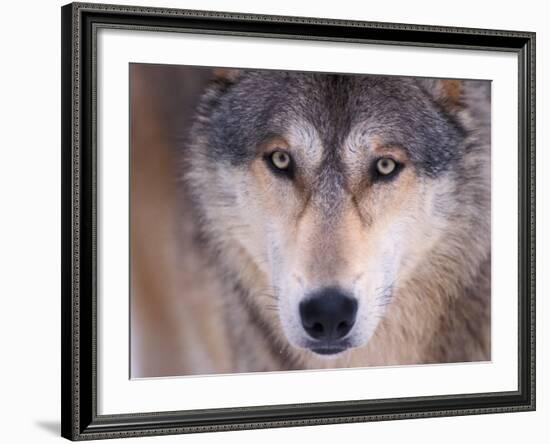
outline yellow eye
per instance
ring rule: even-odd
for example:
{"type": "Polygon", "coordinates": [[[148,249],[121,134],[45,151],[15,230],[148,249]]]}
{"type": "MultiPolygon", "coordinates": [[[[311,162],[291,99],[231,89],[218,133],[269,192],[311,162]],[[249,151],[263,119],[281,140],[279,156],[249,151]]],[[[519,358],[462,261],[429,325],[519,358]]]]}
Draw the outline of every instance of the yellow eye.
{"type": "Polygon", "coordinates": [[[386,176],[394,172],[396,168],[397,164],[394,160],[390,158],[385,157],[379,159],[376,164],[377,171],[382,175],[386,176]]]}
{"type": "Polygon", "coordinates": [[[285,170],[289,168],[291,159],[289,154],[283,151],[274,151],[271,155],[271,161],[274,167],[281,170],[285,170]]]}

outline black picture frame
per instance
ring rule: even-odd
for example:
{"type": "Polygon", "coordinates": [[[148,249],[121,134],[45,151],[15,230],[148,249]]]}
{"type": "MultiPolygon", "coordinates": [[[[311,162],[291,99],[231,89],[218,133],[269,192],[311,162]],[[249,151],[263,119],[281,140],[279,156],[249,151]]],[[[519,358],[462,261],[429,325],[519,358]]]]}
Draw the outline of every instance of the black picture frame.
{"type": "Polygon", "coordinates": [[[292,426],[523,411],[535,410],[535,33],[311,18],[256,15],[96,4],[73,3],[62,7],[61,60],[62,81],[62,277],[62,437],[77,440],[292,426]],[[96,217],[96,184],[97,176],[95,127],[96,117],[96,32],[99,27],[217,34],[363,43],[369,43],[514,52],[518,56],[519,76],[519,128],[518,151],[519,160],[518,207],[519,221],[518,244],[519,249],[518,390],[507,392],[353,401],[131,414],[97,415],[96,345],[96,217]]]}

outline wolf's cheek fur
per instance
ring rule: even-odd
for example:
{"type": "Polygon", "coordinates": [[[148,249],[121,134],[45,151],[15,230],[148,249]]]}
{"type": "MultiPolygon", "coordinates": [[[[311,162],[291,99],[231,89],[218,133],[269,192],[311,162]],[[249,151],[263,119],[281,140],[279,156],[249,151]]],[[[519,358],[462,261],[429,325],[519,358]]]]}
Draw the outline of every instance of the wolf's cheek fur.
{"type": "Polygon", "coordinates": [[[372,225],[369,233],[370,249],[365,253],[363,261],[364,272],[361,278],[355,284],[354,293],[360,301],[356,334],[359,345],[365,345],[372,336],[386,312],[391,306],[395,293],[407,286],[407,282],[416,274],[419,261],[438,241],[446,223],[445,219],[435,216],[435,201],[434,196],[438,181],[429,179],[424,181],[414,177],[407,183],[403,183],[391,193],[380,193],[369,205],[372,209],[372,225]],[[381,199],[386,200],[385,204],[376,201],[381,199]]]}

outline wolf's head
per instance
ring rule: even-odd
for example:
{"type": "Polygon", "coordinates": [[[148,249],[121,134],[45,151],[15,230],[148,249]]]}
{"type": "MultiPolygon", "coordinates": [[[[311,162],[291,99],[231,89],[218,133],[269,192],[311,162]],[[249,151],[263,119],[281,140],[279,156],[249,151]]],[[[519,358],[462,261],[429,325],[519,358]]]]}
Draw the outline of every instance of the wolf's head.
{"type": "MultiPolygon", "coordinates": [[[[418,80],[406,78],[258,71],[222,71],[202,100],[193,132],[187,176],[201,214],[201,227],[229,275],[234,277],[265,324],[284,343],[322,355],[334,355],[367,344],[399,289],[418,274],[443,237],[452,245],[452,226],[460,225],[464,231],[475,226],[476,215],[462,214],[469,200],[490,198],[481,192],[474,198],[464,183],[487,173],[487,163],[471,142],[461,114],[462,83],[458,81],[418,80]]],[[[441,257],[453,256],[455,245],[440,251],[441,257]]]]}

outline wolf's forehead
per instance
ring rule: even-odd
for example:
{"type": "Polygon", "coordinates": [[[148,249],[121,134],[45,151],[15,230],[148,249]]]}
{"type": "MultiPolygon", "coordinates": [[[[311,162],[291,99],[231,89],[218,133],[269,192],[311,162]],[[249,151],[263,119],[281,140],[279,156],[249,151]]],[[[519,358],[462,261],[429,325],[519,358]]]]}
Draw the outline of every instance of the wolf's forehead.
{"type": "Polygon", "coordinates": [[[316,127],[307,120],[297,118],[288,124],[285,129],[283,134],[289,145],[293,150],[297,148],[300,150],[300,157],[307,159],[309,163],[314,165],[320,163],[324,155],[325,147],[320,134],[316,127]]]}
{"type": "Polygon", "coordinates": [[[263,72],[253,71],[245,74],[234,87],[224,92],[208,117],[208,133],[210,154],[228,160],[235,165],[245,163],[256,157],[264,142],[272,136],[288,136],[290,145],[303,152],[314,162],[330,153],[330,158],[337,159],[344,149],[354,150],[358,157],[369,151],[369,138],[374,136],[378,139],[405,149],[420,171],[433,175],[445,170],[452,160],[461,136],[460,131],[412,79],[328,74],[302,74],[279,72],[263,72]]]}
{"type": "Polygon", "coordinates": [[[303,74],[290,78],[284,90],[288,106],[273,110],[274,120],[294,135],[314,143],[309,144],[319,149],[339,151],[346,146],[367,147],[367,139],[376,131],[380,137],[390,139],[399,139],[406,130],[407,119],[412,113],[413,104],[407,106],[405,96],[410,94],[406,89],[412,87],[405,81],[400,82],[383,78],[325,74],[311,75],[303,74]]]}
{"type": "Polygon", "coordinates": [[[325,127],[323,131],[311,122],[305,119],[296,118],[289,122],[284,131],[284,136],[292,150],[298,149],[300,157],[305,158],[310,165],[319,165],[326,157],[340,158],[340,160],[353,160],[364,157],[370,152],[374,141],[380,141],[378,135],[372,134],[367,126],[360,123],[351,127],[347,130],[338,135],[330,135],[331,127],[325,127]],[[331,154],[336,154],[336,156],[331,156],[331,154]],[[337,142],[333,139],[339,139],[337,142]]]}
{"type": "Polygon", "coordinates": [[[331,152],[352,162],[368,154],[375,145],[399,146],[405,151],[421,173],[433,176],[445,171],[456,157],[464,135],[462,130],[412,79],[371,76],[320,75],[310,77],[300,77],[289,86],[294,113],[286,113],[296,127],[312,127],[306,133],[316,134],[314,146],[323,153],[331,152]]]}

